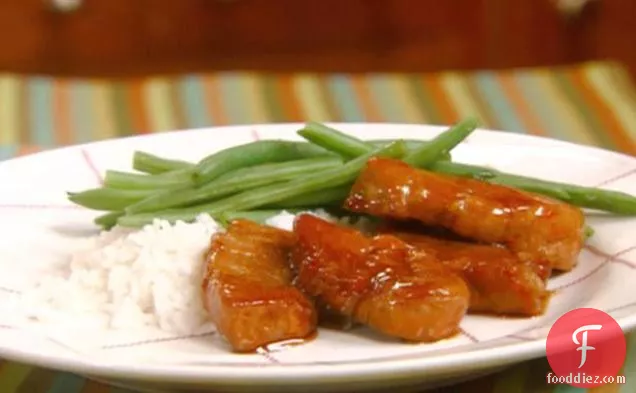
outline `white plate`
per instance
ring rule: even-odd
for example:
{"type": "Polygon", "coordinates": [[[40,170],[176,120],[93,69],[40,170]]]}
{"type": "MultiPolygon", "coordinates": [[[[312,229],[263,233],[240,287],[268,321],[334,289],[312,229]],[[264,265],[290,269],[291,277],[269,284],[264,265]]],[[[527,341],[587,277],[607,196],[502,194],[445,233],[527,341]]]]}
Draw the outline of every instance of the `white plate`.
{"type": "MultiPolygon", "coordinates": [[[[70,247],[82,237],[94,233],[93,212],[72,207],[66,200],[65,191],[96,187],[105,169],[130,170],[132,152],[138,149],[166,156],[194,161],[214,151],[258,139],[300,139],[294,134],[300,125],[287,124],[213,128],[122,139],[60,149],[0,163],[0,315],[0,357],[149,389],[171,390],[212,388],[234,390],[277,390],[299,388],[310,391],[357,388],[369,390],[417,384],[429,386],[473,376],[545,354],[545,340],[550,324],[565,312],[578,307],[594,307],[609,312],[626,331],[636,326],[636,297],[632,288],[636,279],[636,219],[615,217],[601,214],[588,215],[596,234],[582,253],[575,271],[550,280],[550,288],[559,289],[544,317],[525,319],[507,319],[479,316],[467,316],[462,325],[465,334],[436,344],[408,345],[381,339],[363,330],[351,332],[322,331],[313,342],[267,356],[230,354],[215,337],[179,338],[159,333],[148,338],[127,330],[116,333],[118,344],[136,342],[119,348],[83,347],[78,343],[90,344],[98,332],[57,331],[46,325],[15,327],[7,316],[25,282],[38,266],[49,264],[66,256],[70,247]]],[[[461,162],[489,165],[509,172],[590,186],[602,186],[636,195],[636,159],[606,151],[540,138],[490,131],[478,131],[454,151],[454,158],[461,162]]],[[[339,128],[358,136],[369,138],[431,138],[444,128],[426,126],[381,124],[337,124],[339,128]]]]}

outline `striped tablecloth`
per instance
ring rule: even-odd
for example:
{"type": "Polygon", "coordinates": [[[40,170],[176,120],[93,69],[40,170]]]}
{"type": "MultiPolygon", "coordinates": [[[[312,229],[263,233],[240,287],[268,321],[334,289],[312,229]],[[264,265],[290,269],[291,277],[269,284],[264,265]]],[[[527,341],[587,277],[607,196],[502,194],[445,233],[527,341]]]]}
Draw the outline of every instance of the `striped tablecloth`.
{"type": "MultiPolygon", "coordinates": [[[[586,63],[575,67],[468,73],[344,75],[219,73],[123,80],[84,80],[12,75],[0,75],[0,159],[57,146],[136,134],[227,124],[302,121],[398,122],[447,124],[469,115],[478,116],[487,127],[551,137],[615,150],[636,156],[636,89],[623,67],[612,63],[586,63]]],[[[126,392],[71,375],[0,360],[0,393],[87,393],[126,392]]],[[[549,367],[544,359],[517,366],[498,375],[442,390],[446,392],[575,392],[583,390],[562,386],[547,386],[545,382],[549,367]]],[[[636,393],[636,333],[629,338],[629,355],[622,374],[627,376],[627,385],[611,385],[590,390],[596,392],[636,393]]]]}

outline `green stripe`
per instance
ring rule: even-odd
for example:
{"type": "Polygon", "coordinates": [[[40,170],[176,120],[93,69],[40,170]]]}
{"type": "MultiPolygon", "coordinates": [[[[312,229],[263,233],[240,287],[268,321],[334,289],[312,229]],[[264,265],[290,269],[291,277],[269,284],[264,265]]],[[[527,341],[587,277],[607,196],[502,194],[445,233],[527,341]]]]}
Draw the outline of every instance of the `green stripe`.
{"type": "Polygon", "coordinates": [[[245,108],[244,100],[249,99],[249,97],[243,97],[241,93],[241,84],[239,75],[232,73],[223,73],[225,74],[220,74],[218,80],[222,98],[221,103],[222,101],[229,123],[234,123],[241,124],[245,123],[249,116],[243,108],[245,108]]]}
{"type": "Polygon", "coordinates": [[[135,393],[134,391],[118,387],[111,387],[110,389],[110,393],[135,393]]]}
{"type": "Polygon", "coordinates": [[[616,150],[617,146],[613,142],[610,136],[606,133],[602,131],[603,127],[599,119],[594,113],[594,108],[589,107],[585,102],[579,93],[580,89],[576,89],[564,73],[554,71],[556,72],[550,74],[550,79],[557,83],[568,99],[574,106],[577,110],[577,112],[585,121],[585,123],[589,125],[593,135],[596,136],[600,146],[603,147],[616,150]]]}
{"type": "Polygon", "coordinates": [[[382,118],[389,122],[403,122],[407,120],[407,116],[403,108],[399,106],[395,99],[392,98],[395,94],[393,87],[386,75],[379,75],[372,75],[367,79],[370,92],[373,99],[377,104],[378,111],[380,112],[382,118]]]}
{"type": "Polygon", "coordinates": [[[126,86],[121,83],[114,83],[111,91],[113,103],[112,106],[114,110],[113,114],[116,132],[118,136],[126,136],[135,134],[130,112],[130,105],[128,105],[126,86]]]}
{"type": "Polygon", "coordinates": [[[51,79],[36,77],[29,80],[27,85],[27,89],[29,96],[30,109],[31,139],[32,143],[47,147],[55,146],[55,131],[53,126],[52,89],[51,79]]]}
{"type": "Polygon", "coordinates": [[[85,143],[91,141],[91,126],[95,120],[91,119],[92,113],[92,107],[90,86],[84,82],[77,82],[69,85],[70,89],[69,97],[70,101],[71,120],[73,124],[73,128],[75,132],[74,136],[76,143],[85,143]]]}
{"type": "Polygon", "coordinates": [[[340,108],[336,104],[336,102],[330,92],[325,78],[316,78],[320,93],[320,97],[324,103],[330,117],[329,121],[342,121],[342,117],[340,112],[340,108]]]}
{"type": "Polygon", "coordinates": [[[507,131],[516,132],[513,130],[508,130],[502,127],[502,126],[497,120],[497,116],[493,113],[493,109],[488,101],[485,100],[483,95],[480,93],[473,76],[464,78],[467,89],[469,93],[469,97],[474,102],[479,113],[484,122],[483,126],[488,128],[497,129],[503,129],[507,131]]]}
{"type": "Polygon", "coordinates": [[[39,368],[33,368],[17,389],[17,393],[32,393],[47,392],[48,389],[58,373],[57,371],[39,368]]]}
{"type": "Polygon", "coordinates": [[[414,99],[416,100],[416,107],[420,109],[426,119],[429,119],[429,123],[434,124],[440,124],[444,123],[441,114],[432,97],[429,91],[425,88],[421,79],[413,75],[407,76],[409,82],[410,90],[414,99]]]}
{"type": "Polygon", "coordinates": [[[529,364],[521,364],[523,365],[518,365],[513,368],[506,370],[506,372],[498,374],[496,377],[495,383],[492,389],[492,393],[504,393],[523,392],[523,387],[528,374],[529,364]]]}
{"type": "Polygon", "coordinates": [[[275,77],[271,75],[267,75],[262,77],[261,81],[262,93],[264,97],[265,108],[268,119],[273,122],[283,122],[287,120],[281,103],[281,98],[278,91],[275,77]]]}
{"type": "Polygon", "coordinates": [[[538,118],[542,124],[542,128],[554,138],[565,140],[570,140],[569,135],[566,130],[559,126],[558,118],[559,114],[553,106],[549,104],[549,99],[543,90],[537,87],[538,75],[523,73],[513,75],[522,95],[525,99],[535,111],[538,118]]]}
{"type": "Polygon", "coordinates": [[[188,128],[188,123],[187,119],[186,110],[184,107],[184,101],[180,97],[180,87],[177,79],[173,78],[169,78],[167,80],[168,90],[167,88],[168,94],[167,100],[169,104],[169,108],[166,108],[171,111],[173,115],[174,125],[167,131],[176,130],[180,130],[188,128]]]}
{"type": "Polygon", "coordinates": [[[535,393],[545,393],[552,392],[553,385],[547,385],[547,376],[549,372],[552,372],[551,368],[546,358],[541,358],[536,360],[529,362],[529,376],[526,380],[524,386],[523,384],[524,391],[535,393]]]}
{"type": "Polygon", "coordinates": [[[75,375],[67,373],[60,373],[55,379],[47,393],[79,393],[83,388],[85,383],[85,379],[75,375]]]}
{"type": "Polygon", "coordinates": [[[5,362],[0,370],[0,393],[15,393],[20,385],[25,379],[33,368],[29,366],[19,363],[5,362]]]}

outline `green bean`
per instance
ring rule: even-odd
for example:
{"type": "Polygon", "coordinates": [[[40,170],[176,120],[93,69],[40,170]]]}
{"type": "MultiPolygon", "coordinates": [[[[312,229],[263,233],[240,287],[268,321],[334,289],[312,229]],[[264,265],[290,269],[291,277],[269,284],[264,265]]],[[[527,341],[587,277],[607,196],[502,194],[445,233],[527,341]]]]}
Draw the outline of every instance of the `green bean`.
{"type": "Polygon", "coordinates": [[[104,230],[108,230],[116,225],[119,218],[125,214],[122,212],[110,212],[97,217],[94,219],[94,223],[99,226],[101,226],[104,230]]]}
{"type": "MultiPolygon", "coordinates": [[[[409,151],[417,149],[430,141],[406,140],[407,148],[409,151]]],[[[439,156],[438,160],[443,161],[452,161],[452,156],[450,151],[444,151],[439,156]]],[[[381,146],[387,143],[394,141],[395,140],[373,140],[369,142],[376,148],[381,146]]]]}
{"type": "MultiPolygon", "coordinates": [[[[135,151],[133,158],[133,169],[142,172],[153,175],[162,174],[182,169],[192,168],[196,165],[186,161],[170,159],[162,157],[141,151],[135,151]]],[[[373,148],[377,148],[395,141],[395,139],[387,139],[373,140],[368,143],[346,136],[355,144],[362,144],[371,147],[366,152],[373,148]]],[[[408,149],[411,150],[420,146],[428,141],[414,140],[405,140],[408,149]]],[[[353,153],[347,153],[351,150],[346,150],[338,154],[346,155],[347,157],[360,155],[358,150],[353,153]]],[[[320,152],[320,150],[309,147],[307,149],[310,155],[320,152]]],[[[319,127],[321,126],[326,127],[318,123],[307,123],[314,124],[319,127]]],[[[342,135],[346,135],[339,131],[330,129],[342,135]]],[[[312,144],[304,142],[298,142],[299,144],[304,143],[309,146],[312,144]]],[[[301,149],[301,153],[305,152],[301,149]]]]}
{"type": "MultiPolygon", "coordinates": [[[[478,123],[473,119],[466,119],[429,142],[424,142],[413,150],[403,161],[419,167],[426,167],[437,161],[433,166],[433,170],[451,174],[462,175],[502,184],[555,198],[577,206],[623,214],[636,214],[636,198],[627,194],[610,191],[606,191],[550,182],[495,172],[487,168],[482,168],[449,162],[447,153],[475,129],[478,123]]],[[[333,143],[329,146],[343,147],[349,145],[343,144],[338,145],[333,143]]],[[[372,143],[382,143],[382,141],[375,141],[372,143]]],[[[337,152],[343,155],[343,150],[337,152]]]]}
{"type": "MultiPolygon", "coordinates": [[[[410,141],[411,152],[404,158],[405,162],[418,167],[425,167],[438,160],[450,161],[450,151],[476,129],[478,122],[473,119],[467,119],[457,124],[430,141],[424,142],[410,141]]],[[[308,123],[306,127],[298,132],[301,136],[327,150],[348,158],[355,157],[372,150],[377,146],[389,141],[376,141],[366,142],[335,129],[316,123],[308,123]]]]}
{"type": "Polygon", "coordinates": [[[320,123],[312,122],[308,122],[303,129],[297,133],[312,143],[322,147],[327,150],[339,154],[348,159],[354,158],[364,154],[374,149],[374,145],[363,141],[320,123]]]}
{"type": "Polygon", "coordinates": [[[104,179],[104,186],[111,188],[134,190],[162,189],[171,188],[184,187],[192,184],[192,169],[188,168],[184,168],[173,171],[155,175],[151,175],[110,170],[107,171],[104,179]]]}
{"type": "Polygon", "coordinates": [[[509,174],[488,168],[450,162],[437,162],[430,169],[435,172],[471,178],[519,189],[553,198],[579,207],[609,212],[621,215],[636,215],[636,197],[622,192],[580,186],[543,180],[522,176],[509,174]]]}
{"type": "Polygon", "coordinates": [[[200,161],[195,168],[194,175],[195,184],[202,184],[207,183],[230,171],[242,168],[268,163],[281,162],[309,158],[320,157],[333,154],[315,145],[301,142],[282,141],[274,140],[264,140],[236,146],[220,151],[209,156],[200,161]]]}
{"type": "Polygon", "coordinates": [[[133,169],[142,172],[153,175],[188,168],[193,168],[194,164],[184,161],[164,158],[142,151],[135,151],[133,155],[133,169]]]}
{"type": "Polygon", "coordinates": [[[381,156],[396,158],[402,158],[406,151],[405,144],[399,140],[386,146],[366,154],[348,162],[344,165],[338,168],[322,171],[310,177],[301,177],[283,184],[275,184],[246,191],[209,204],[195,206],[187,208],[167,210],[151,213],[145,213],[126,215],[117,220],[119,225],[129,227],[142,226],[151,222],[156,218],[167,220],[173,222],[178,220],[187,221],[195,220],[198,215],[205,213],[214,216],[226,211],[240,211],[253,209],[272,204],[301,195],[324,189],[352,183],[363,168],[370,157],[381,156]]]}
{"type": "MultiPolygon", "coordinates": [[[[402,140],[406,146],[409,151],[417,148],[424,144],[430,142],[426,140],[402,140]]],[[[376,139],[366,142],[371,145],[371,148],[377,148],[393,142],[396,140],[394,139],[376,139]]]]}
{"type": "Polygon", "coordinates": [[[69,200],[76,204],[90,209],[107,211],[118,210],[122,210],[128,206],[144,199],[153,194],[155,190],[128,190],[108,188],[95,188],[76,193],[72,192],[67,193],[69,200]]]}
{"type": "Polygon", "coordinates": [[[441,158],[445,152],[449,152],[460,143],[478,127],[478,121],[472,118],[469,118],[458,123],[446,131],[440,134],[428,143],[424,144],[410,152],[403,160],[410,165],[421,168],[427,168],[441,158]]]}
{"type": "Polygon", "coordinates": [[[267,207],[270,208],[279,208],[314,207],[340,206],[349,194],[352,184],[346,184],[348,185],[339,186],[305,194],[295,197],[286,199],[267,207]]]}
{"type": "Polygon", "coordinates": [[[327,169],[338,168],[342,166],[342,158],[335,156],[326,156],[321,158],[312,158],[272,164],[267,164],[239,169],[221,176],[215,180],[198,188],[193,188],[174,192],[170,190],[153,195],[126,208],[126,214],[132,214],[164,210],[168,208],[187,206],[211,201],[243,191],[257,187],[294,179],[299,176],[310,175],[327,169]]]}

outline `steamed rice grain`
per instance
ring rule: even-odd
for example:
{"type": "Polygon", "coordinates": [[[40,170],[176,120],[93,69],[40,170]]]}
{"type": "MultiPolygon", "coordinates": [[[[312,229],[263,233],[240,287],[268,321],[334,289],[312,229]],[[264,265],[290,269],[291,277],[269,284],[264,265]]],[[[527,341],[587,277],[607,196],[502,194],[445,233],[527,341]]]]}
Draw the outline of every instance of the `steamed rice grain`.
{"type": "Polygon", "coordinates": [[[82,325],[95,328],[132,329],[150,327],[180,334],[193,334],[209,327],[203,310],[200,291],[201,278],[203,273],[203,255],[209,245],[210,237],[222,228],[211,218],[203,214],[193,223],[178,222],[174,224],[159,220],[139,230],[116,228],[87,240],[87,244],[69,258],[66,264],[56,266],[38,281],[33,289],[25,292],[25,308],[29,317],[47,323],[82,325]]]}
{"type": "MultiPolygon", "coordinates": [[[[201,215],[192,223],[177,222],[173,225],[166,221],[159,220],[139,230],[132,230],[117,227],[87,240],[85,244],[62,263],[53,265],[36,283],[34,287],[24,292],[22,307],[27,317],[45,323],[102,329],[134,329],[153,328],[182,335],[195,334],[212,329],[204,310],[201,295],[201,284],[204,271],[204,254],[209,246],[211,235],[224,229],[208,215],[201,215]]],[[[284,212],[266,221],[268,225],[288,230],[292,229],[295,215],[284,212]]],[[[347,218],[338,219],[321,210],[312,213],[328,220],[350,225],[355,222],[347,218]]],[[[364,220],[355,223],[364,228],[370,224],[364,220]]]]}

